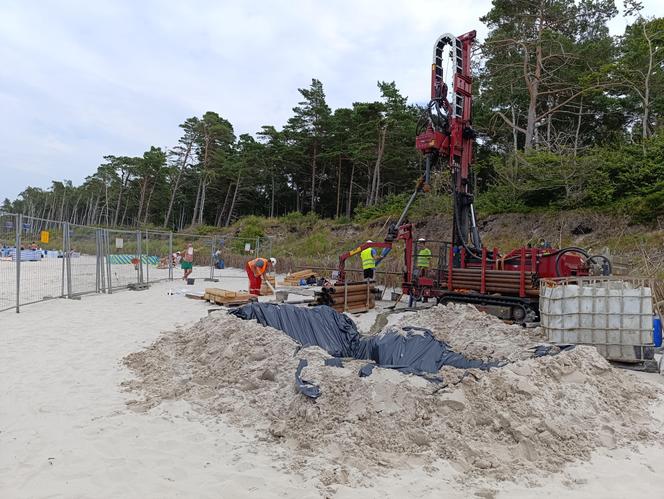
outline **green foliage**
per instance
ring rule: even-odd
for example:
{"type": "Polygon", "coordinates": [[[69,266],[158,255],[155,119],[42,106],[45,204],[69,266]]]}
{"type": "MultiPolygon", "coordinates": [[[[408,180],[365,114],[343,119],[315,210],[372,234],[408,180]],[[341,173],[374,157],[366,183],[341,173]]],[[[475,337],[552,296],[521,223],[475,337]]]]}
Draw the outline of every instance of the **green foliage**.
{"type": "Polygon", "coordinates": [[[354,220],[358,222],[364,222],[388,216],[398,216],[402,211],[409,196],[405,194],[391,195],[385,198],[379,204],[368,206],[358,206],[355,211],[354,220]]]}
{"type": "Polygon", "coordinates": [[[219,231],[219,227],[207,225],[199,225],[201,226],[196,226],[194,229],[194,233],[198,235],[214,235],[219,234],[220,230],[219,231]]]}
{"type": "Polygon", "coordinates": [[[301,231],[312,229],[320,222],[320,218],[316,213],[312,212],[305,214],[295,211],[285,215],[280,219],[286,226],[290,232],[301,231]]]}
{"type": "Polygon", "coordinates": [[[642,224],[650,226],[655,224],[658,219],[664,219],[664,180],[658,184],[658,190],[642,197],[632,198],[626,201],[624,205],[625,210],[630,217],[631,223],[642,224]]]}

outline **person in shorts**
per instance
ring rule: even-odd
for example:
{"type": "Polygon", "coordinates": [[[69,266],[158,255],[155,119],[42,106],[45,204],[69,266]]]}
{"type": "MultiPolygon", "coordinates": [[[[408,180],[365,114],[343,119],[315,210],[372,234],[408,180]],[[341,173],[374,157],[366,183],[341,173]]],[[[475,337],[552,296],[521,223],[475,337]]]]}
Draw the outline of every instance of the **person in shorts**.
{"type": "Polygon", "coordinates": [[[181,267],[184,272],[183,275],[183,280],[186,280],[191,274],[193,270],[194,251],[193,246],[190,242],[182,253],[181,267]]]}

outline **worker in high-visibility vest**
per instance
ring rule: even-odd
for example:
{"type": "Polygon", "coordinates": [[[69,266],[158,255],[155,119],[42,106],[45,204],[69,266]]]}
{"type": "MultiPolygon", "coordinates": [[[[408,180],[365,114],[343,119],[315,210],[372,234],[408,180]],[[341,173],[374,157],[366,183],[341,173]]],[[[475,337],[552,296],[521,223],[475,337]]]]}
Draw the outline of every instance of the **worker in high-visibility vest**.
{"type": "MultiPolygon", "coordinates": [[[[368,247],[360,253],[362,263],[363,273],[364,279],[368,281],[373,281],[375,278],[375,271],[376,263],[380,258],[377,253],[376,249],[372,247],[368,247]]],[[[372,243],[373,241],[367,239],[366,243],[372,243]]]]}
{"type": "Polygon", "coordinates": [[[418,249],[416,265],[419,270],[419,277],[426,277],[428,269],[430,268],[432,256],[431,250],[426,246],[426,239],[420,238],[418,241],[418,249]]]}
{"type": "Polygon", "coordinates": [[[260,291],[262,284],[262,276],[269,270],[274,268],[277,262],[275,258],[270,258],[268,259],[259,257],[246,263],[245,268],[249,281],[249,293],[255,295],[260,295],[260,291]]]}

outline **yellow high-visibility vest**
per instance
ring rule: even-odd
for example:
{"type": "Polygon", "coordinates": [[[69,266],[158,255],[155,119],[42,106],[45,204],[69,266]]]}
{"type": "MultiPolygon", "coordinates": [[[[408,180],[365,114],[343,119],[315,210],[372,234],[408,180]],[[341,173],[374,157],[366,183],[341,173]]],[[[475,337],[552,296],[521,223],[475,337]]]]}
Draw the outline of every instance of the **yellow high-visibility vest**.
{"type": "Polygon", "coordinates": [[[421,268],[427,268],[430,266],[430,262],[432,255],[430,248],[424,248],[418,251],[417,262],[417,266],[421,268]]]}
{"type": "Polygon", "coordinates": [[[363,270],[375,268],[376,264],[372,253],[374,248],[370,247],[362,251],[361,254],[362,266],[363,270]]]}

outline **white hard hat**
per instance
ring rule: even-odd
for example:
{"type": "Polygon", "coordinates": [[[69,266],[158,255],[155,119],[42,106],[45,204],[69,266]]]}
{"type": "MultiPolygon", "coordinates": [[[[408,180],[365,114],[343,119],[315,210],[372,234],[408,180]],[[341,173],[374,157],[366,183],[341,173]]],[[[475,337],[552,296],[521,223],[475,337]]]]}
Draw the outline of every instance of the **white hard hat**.
{"type": "Polygon", "coordinates": [[[424,238],[420,238],[419,237],[418,242],[426,242],[426,239],[424,238]]]}
{"type": "Polygon", "coordinates": [[[273,257],[269,259],[273,267],[274,266],[275,266],[277,262],[277,260],[273,257]]]}
{"type": "Polygon", "coordinates": [[[374,241],[370,240],[365,241],[368,243],[372,243],[374,241]]]}

